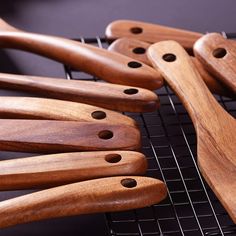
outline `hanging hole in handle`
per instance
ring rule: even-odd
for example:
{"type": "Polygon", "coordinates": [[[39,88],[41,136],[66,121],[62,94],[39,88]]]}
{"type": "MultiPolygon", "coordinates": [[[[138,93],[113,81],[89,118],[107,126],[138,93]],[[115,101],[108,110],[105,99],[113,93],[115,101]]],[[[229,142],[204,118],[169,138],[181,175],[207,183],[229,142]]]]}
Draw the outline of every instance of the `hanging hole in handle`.
{"type": "Polygon", "coordinates": [[[106,113],[102,111],[94,111],[94,113],[93,111],[91,115],[94,119],[98,119],[98,120],[106,118],[106,113]]]}
{"type": "Polygon", "coordinates": [[[138,62],[134,61],[130,61],[128,64],[128,67],[133,68],[138,68],[142,67],[142,64],[138,62]]]}
{"type": "Polygon", "coordinates": [[[146,53],[146,49],[142,47],[137,47],[133,49],[132,52],[136,54],[142,54],[146,53]]]}
{"type": "Polygon", "coordinates": [[[107,140],[112,138],[113,136],[113,132],[109,130],[103,130],[98,133],[98,137],[101,139],[103,139],[107,140]]]}
{"type": "Polygon", "coordinates": [[[125,178],[127,179],[122,179],[121,182],[122,186],[126,187],[127,188],[133,188],[137,186],[137,181],[135,179],[129,178],[125,178]]]}
{"type": "Polygon", "coordinates": [[[143,31],[144,30],[140,27],[132,27],[131,29],[130,27],[130,32],[134,34],[141,34],[143,31]]]}
{"type": "Polygon", "coordinates": [[[223,58],[227,53],[226,49],[222,48],[218,48],[214,50],[213,53],[212,53],[215,58],[223,58]]]}
{"type": "Polygon", "coordinates": [[[113,153],[115,154],[109,154],[105,156],[105,160],[109,163],[119,163],[117,162],[121,161],[122,157],[120,154],[113,153]]]}
{"type": "Polygon", "coordinates": [[[125,89],[123,92],[128,95],[133,95],[138,93],[138,89],[132,88],[128,88],[130,89],[125,89]]]}
{"type": "Polygon", "coordinates": [[[176,60],[176,56],[175,55],[171,53],[166,53],[168,54],[164,54],[162,57],[163,60],[167,62],[172,62],[176,60]]]}

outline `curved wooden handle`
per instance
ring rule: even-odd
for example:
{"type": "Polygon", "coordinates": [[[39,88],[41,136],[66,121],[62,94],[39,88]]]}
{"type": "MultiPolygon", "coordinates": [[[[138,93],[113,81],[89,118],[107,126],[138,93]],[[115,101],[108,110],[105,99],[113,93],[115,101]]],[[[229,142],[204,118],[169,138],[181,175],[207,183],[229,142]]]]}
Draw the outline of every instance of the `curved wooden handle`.
{"type": "Polygon", "coordinates": [[[11,190],[22,189],[51,187],[75,182],[104,177],[108,176],[129,175],[140,175],[145,173],[147,168],[147,162],[144,155],[142,153],[129,151],[96,151],[92,152],[81,152],[57,154],[24,158],[0,161],[0,190],[11,190]]]}
{"type": "Polygon", "coordinates": [[[120,177],[114,177],[91,180],[73,184],[58,187],[34,193],[8,200],[0,202],[0,228],[8,227],[18,224],[46,219],[53,218],[92,213],[121,211],[149,206],[159,202],[166,197],[166,188],[163,182],[156,179],[145,177],[122,176],[120,177]]]}
{"type": "MultiPolygon", "coordinates": [[[[143,41],[131,38],[120,38],[115,41],[109,46],[108,50],[118,52],[136,60],[138,60],[148,65],[152,66],[152,64],[149,60],[146,53],[148,49],[151,44],[144,42],[143,41]]],[[[213,93],[229,97],[235,97],[234,93],[226,88],[225,89],[224,85],[219,82],[214,78],[213,79],[212,75],[205,70],[203,66],[196,58],[192,57],[192,59],[202,78],[208,87],[213,93]]]]}
{"type": "Polygon", "coordinates": [[[104,83],[99,83],[90,81],[68,80],[31,76],[0,73],[0,88],[19,90],[41,95],[48,97],[75,102],[79,102],[114,110],[125,112],[148,112],[156,110],[159,106],[159,98],[155,93],[149,90],[138,87],[132,87],[114,84],[104,83]]]}
{"type": "Polygon", "coordinates": [[[0,97],[0,118],[26,119],[36,119],[55,120],[70,121],[91,122],[95,121],[99,123],[122,124],[134,126],[137,126],[136,122],[131,118],[122,114],[102,108],[81,103],[70,102],[53,99],[40,98],[28,97],[0,97]]]}
{"type": "Polygon", "coordinates": [[[30,33],[24,32],[9,26],[9,29],[7,23],[0,19],[0,47],[5,48],[11,48],[23,50],[38,54],[53,59],[70,66],[73,68],[78,69],[98,77],[112,83],[129,85],[131,86],[144,87],[153,90],[159,88],[163,82],[160,74],[151,68],[139,62],[133,61],[132,59],[122,55],[89,45],[63,38],[30,33]]]}
{"type": "Polygon", "coordinates": [[[194,52],[196,56],[202,63],[207,70],[208,70],[218,78],[236,94],[236,67],[235,69],[236,61],[236,50],[235,45],[231,43],[231,41],[226,39],[219,34],[215,33],[211,33],[204,36],[197,41],[194,46],[194,52]]]}
{"type": "Polygon", "coordinates": [[[0,122],[0,150],[45,153],[52,153],[76,151],[109,150],[114,150],[118,149],[125,150],[136,150],[140,148],[140,133],[138,129],[134,127],[126,125],[119,125],[95,122],[85,122],[63,121],[39,120],[12,120],[2,119],[0,122]]]}

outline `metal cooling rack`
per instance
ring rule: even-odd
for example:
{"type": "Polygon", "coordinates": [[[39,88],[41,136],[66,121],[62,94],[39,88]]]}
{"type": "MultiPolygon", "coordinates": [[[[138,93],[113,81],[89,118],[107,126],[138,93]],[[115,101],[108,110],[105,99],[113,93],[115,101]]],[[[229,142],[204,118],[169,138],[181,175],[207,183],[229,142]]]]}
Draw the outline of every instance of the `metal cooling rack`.
{"type": "MultiPolygon", "coordinates": [[[[159,204],[146,208],[117,213],[107,213],[106,216],[108,231],[111,236],[156,236],[161,235],[168,236],[189,235],[193,236],[204,235],[208,236],[227,235],[236,235],[236,226],[231,220],[226,212],[202,177],[197,167],[196,154],[196,140],[194,128],[188,115],[181,103],[167,85],[157,91],[160,98],[161,104],[160,109],[154,112],[141,114],[125,113],[133,118],[139,123],[142,133],[143,153],[147,156],[149,167],[147,175],[164,181],[168,188],[168,198],[159,204]]],[[[216,96],[216,98],[225,109],[236,118],[236,101],[225,97],[216,96]]],[[[72,70],[65,66],[66,79],[99,80],[90,75],[72,70]]],[[[86,43],[90,43],[100,47],[107,47],[105,39],[97,37],[88,39],[82,38],[77,40],[86,43]]],[[[227,35],[223,32],[224,37],[236,38],[236,34],[229,34],[227,35]]]]}

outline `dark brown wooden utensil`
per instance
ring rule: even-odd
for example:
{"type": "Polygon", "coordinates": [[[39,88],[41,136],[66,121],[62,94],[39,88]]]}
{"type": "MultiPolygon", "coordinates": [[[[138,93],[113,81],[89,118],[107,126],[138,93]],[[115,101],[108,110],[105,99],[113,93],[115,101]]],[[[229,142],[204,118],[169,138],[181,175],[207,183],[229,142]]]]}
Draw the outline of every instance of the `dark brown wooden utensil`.
{"type": "Polygon", "coordinates": [[[177,42],[171,41],[164,41],[152,45],[148,50],[148,55],[154,66],[159,68],[168,83],[179,97],[186,108],[194,124],[197,136],[197,142],[198,164],[201,172],[210,186],[226,209],[235,223],[236,221],[236,139],[235,137],[236,123],[235,119],[226,112],[213,97],[202,80],[190,57],[186,52],[177,42]]]}
{"type": "Polygon", "coordinates": [[[138,87],[132,87],[107,83],[100,83],[89,81],[67,80],[34,76],[19,75],[0,73],[0,87],[6,89],[11,89],[29,92],[47,97],[70,101],[79,102],[102,107],[105,108],[125,112],[148,112],[156,110],[159,106],[159,98],[155,93],[149,90],[138,87]]]}
{"type": "Polygon", "coordinates": [[[204,36],[197,41],[194,46],[194,52],[196,56],[202,63],[205,68],[213,74],[223,83],[232,90],[236,95],[236,46],[230,40],[226,39],[221,35],[216,33],[211,33],[204,36]]]}
{"type": "Polygon", "coordinates": [[[165,198],[167,192],[164,183],[157,179],[145,177],[122,176],[120,177],[114,177],[91,180],[75,183],[33,193],[12,199],[0,202],[0,228],[3,228],[24,223],[52,218],[63,217],[84,214],[103,212],[113,212],[145,207],[159,202],[165,198]]]}
{"type": "Polygon", "coordinates": [[[147,168],[147,162],[144,155],[142,153],[130,151],[119,151],[105,151],[83,152],[56,154],[15,159],[0,161],[0,190],[11,190],[35,188],[42,188],[56,186],[81,181],[98,178],[109,176],[130,175],[140,175],[145,173],[147,168]]]}
{"type": "Polygon", "coordinates": [[[144,87],[153,90],[162,86],[163,81],[159,73],[150,67],[125,56],[123,56],[117,53],[110,52],[104,49],[63,38],[30,33],[24,32],[9,25],[0,18],[0,48],[11,48],[23,50],[38,54],[53,59],[70,66],[98,77],[112,83],[119,84],[123,84],[131,86],[144,87]]]}
{"type": "Polygon", "coordinates": [[[0,150],[28,152],[47,153],[53,153],[77,151],[109,150],[136,150],[140,148],[140,133],[138,129],[132,126],[126,125],[93,122],[58,121],[46,120],[18,120],[0,119],[0,150]]]}
{"type": "MultiPolygon", "coordinates": [[[[108,50],[114,51],[130,57],[136,60],[142,61],[142,62],[151,66],[152,66],[152,64],[148,59],[146,54],[147,50],[151,44],[146,42],[131,38],[120,38],[115,41],[109,46],[108,50]]],[[[191,57],[195,65],[204,81],[208,87],[213,93],[229,97],[235,97],[234,93],[228,89],[221,83],[211,75],[195,57],[191,57]]]]}

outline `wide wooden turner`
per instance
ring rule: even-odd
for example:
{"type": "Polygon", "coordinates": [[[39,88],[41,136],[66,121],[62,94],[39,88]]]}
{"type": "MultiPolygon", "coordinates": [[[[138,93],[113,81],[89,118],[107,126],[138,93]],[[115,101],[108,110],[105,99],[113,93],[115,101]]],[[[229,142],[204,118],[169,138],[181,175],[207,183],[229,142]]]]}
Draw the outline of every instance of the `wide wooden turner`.
{"type": "Polygon", "coordinates": [[[236,221],[236,139],[235,135],[236,127],[236,121],[220,106],[206,87],[192,61],[186,52],[177,42],[171,41],[165,41],[154,44],[148,49],[148,55],[154,66],[159,68],[168,83],[179,97],[183,103],[192,119],[197,135],[197,141],[198,163],[201,172],[210,186],[226,209],[235,223],[236,221]]]}

